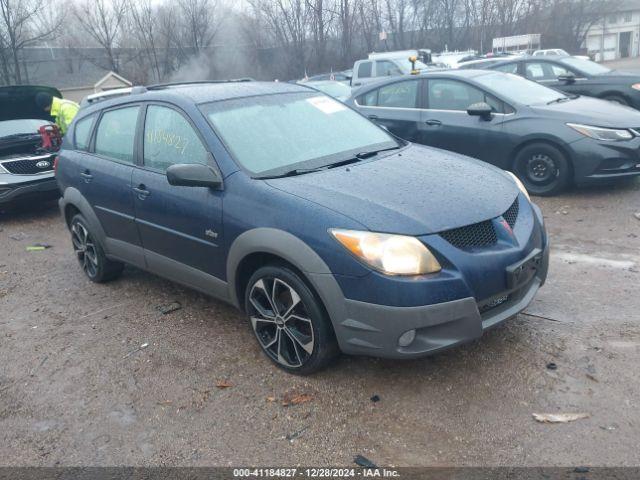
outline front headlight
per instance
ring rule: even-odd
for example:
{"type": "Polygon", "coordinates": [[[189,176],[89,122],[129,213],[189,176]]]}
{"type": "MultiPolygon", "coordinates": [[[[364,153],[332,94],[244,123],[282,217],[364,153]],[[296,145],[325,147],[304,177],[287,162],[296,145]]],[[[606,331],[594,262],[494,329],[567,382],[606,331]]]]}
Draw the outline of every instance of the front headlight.
{"type": "Polygon", "coordinates": [[[530,201],[530,197],[526,188],[519,178],[513,173],[505,170],[505,172],[509,174],[512,178],[521,192],[525,195],[528,200],[530,201]]]}
{"type": "Polygon", "coordinates": [[[623,129],[612,129],[578,124],[569,123],[565,124],[583,135],[599,140],[608,141],[623,141],[632,139],[634,135],[629,130],[623,129]]]}
{"type": "Polygon", "coordinates": [[[396,275],[418,275],[437,272],[441,270],[441,265],[425,245],[414,237],[352,230],[330,229],[329,232],[348,250],[362,261],[373,268],[387,274],[396,275]]]}
{"type": "Polygon", "coordinates": [[[640,90],[640,83],[638,83],[631,85],[631,88],[635,90],[640,90]]]}

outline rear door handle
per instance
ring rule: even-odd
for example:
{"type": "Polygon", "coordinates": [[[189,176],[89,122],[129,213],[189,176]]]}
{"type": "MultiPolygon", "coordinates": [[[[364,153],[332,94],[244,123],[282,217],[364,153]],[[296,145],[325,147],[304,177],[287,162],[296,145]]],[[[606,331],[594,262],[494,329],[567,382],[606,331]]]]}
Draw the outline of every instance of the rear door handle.
{"type": "Polygon", "coordinates": [[[84,179],[85,183],[89,183],[91,182],[93,177],[90,172],[89,170],[85,170],[85,171],[80,173],[81,177],[84,179]]]}
{"type": "Polygon", "coordinates": [[[151,192],[147,190],[146,189],[145,185],[141,184],[137,186],[139,187],[134,187],[132,188],[134,192],[136,192],[137,195],[140,200],[144,200],[149,196],[151,192]]]}
{"type": "Polygon", "coordinates": [[[438,126],[442,125],[442,122],[438,120],[434,119],[429,119],[425,121],[426,124],[432,126],[438,126]]]}

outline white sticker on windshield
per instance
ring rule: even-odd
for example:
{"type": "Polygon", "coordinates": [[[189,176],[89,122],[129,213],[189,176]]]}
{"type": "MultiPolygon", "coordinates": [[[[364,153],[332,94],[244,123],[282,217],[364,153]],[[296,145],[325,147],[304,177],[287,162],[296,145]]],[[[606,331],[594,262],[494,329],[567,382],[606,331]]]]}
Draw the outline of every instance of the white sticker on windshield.
{"type": "Polygon", "coordinates": [[[326,114],[332,114],[346,109],[346,106],[339,102],[328,97],[319,96],[307,99],[308,102],[321,111],[326,114]]]}

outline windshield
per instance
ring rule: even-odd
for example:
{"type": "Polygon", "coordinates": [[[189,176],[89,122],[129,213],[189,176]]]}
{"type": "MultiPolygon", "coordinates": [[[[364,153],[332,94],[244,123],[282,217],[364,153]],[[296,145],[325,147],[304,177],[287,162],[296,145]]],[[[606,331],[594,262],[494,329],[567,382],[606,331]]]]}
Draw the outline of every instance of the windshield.
{"type": "Polygon", "coordinates": [[[568,66],[572,67],[586,74],[591,75],[596,75],[608,73],[612,70],[602,65],[589,60],[582,59],[573,57],[567,57],[569,58],[564,58],[560,61],[568,66]]]}
{"type": "Polygon", "coordinates": [[[526,105],[535,105],[544,104],[562,98],[569,98],[560,92],[541,85],[535,82],[526,79],[517,75],[505,73],[494,72],[484,75],[480,75],[474,78],[481,85],[492,90],[509,103],[518,103],[526,105]]]}
{"type": "Polygon", "coordinates": [[[203,106],[204,113],[235,159],[246,169],[255,174],[266,176],[281,173],[296,168],[315,168],[351,158],[358,153],[374,150],[397,147],[398,143],[389,134],[343,104],[324,95],[307,92],[252,97],[216,102],[203,106]]]}
{"type": "Polygon", "coordinates": [[[0,137],[4,137],[19,134],[37,134],[39,127],[48,123],[44,120],[40,119],[18,119],[14,120],[0,121],[0,137]]]}

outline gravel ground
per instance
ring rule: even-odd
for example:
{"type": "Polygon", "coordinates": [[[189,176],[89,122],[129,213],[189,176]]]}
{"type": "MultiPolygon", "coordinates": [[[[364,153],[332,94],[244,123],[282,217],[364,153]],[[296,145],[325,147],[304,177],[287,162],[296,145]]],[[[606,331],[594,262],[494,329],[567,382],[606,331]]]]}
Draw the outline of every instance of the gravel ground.
{"type": "Polygon", "coordinates": [[[344,356],[331,369],[306,379],[288,375],[271,365],[258,348],[245,319],[231,307],[144,272],[129,267],[118,281],[98,286],[85,279],[72,254],[69,237],[53,203],[0,215],[0,465],[192,465],[352,465],[354,455],[361,454],[380,465],[406,466],[527,465],[640,465],[640,384],[636,378],[640,361],[640,218],[640,181],[574,192],[555,198],[537,200],[544,211],[553,246],[549,280],[525,313],[487,334],[479,341],[429,358],[403,362],[344,356]],[[590,417],[567,424],[544,424],[534,421],[532,413],[585,412],[590,417]],[[298,393],[310,396],[309,402],[284,407],[285,400],[298,393]],[[182,309],[163,315],[157,307],[178,301],[182,309]],[[40,242],[52,246],[42,251],[27,251],[26,247],[40,242]],[[550,361],[558,365],[555,371],[545,367],[550,361]]]}

